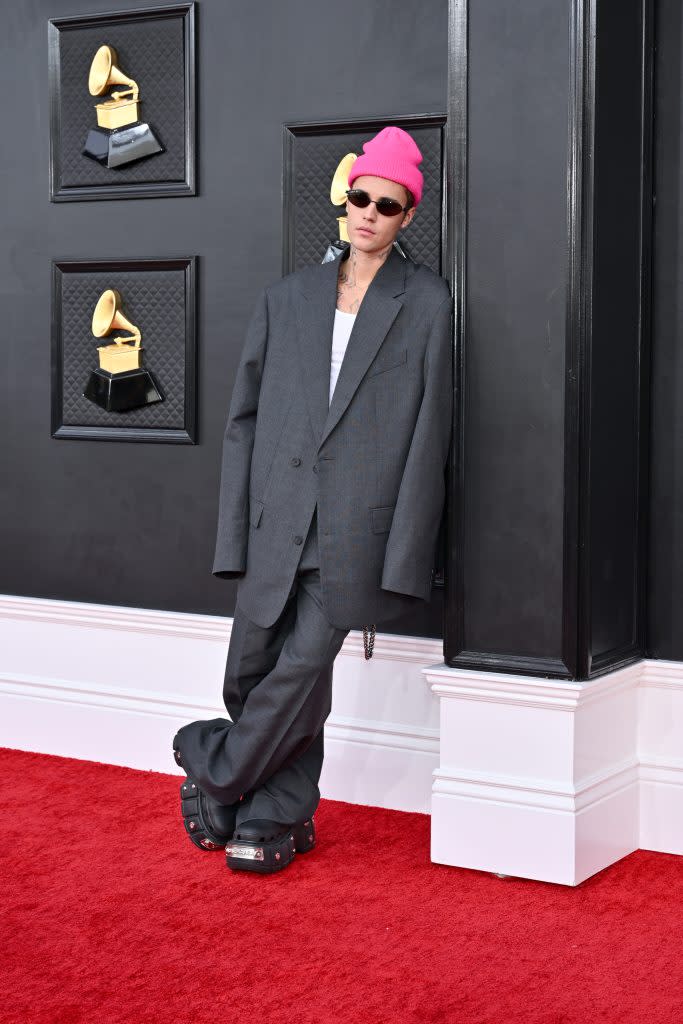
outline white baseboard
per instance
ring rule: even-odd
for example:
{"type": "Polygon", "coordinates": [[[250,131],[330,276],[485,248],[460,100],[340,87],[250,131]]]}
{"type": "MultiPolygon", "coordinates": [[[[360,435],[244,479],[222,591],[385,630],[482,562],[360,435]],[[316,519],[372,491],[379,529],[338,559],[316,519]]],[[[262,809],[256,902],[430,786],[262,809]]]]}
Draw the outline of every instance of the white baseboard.
{"type": "Polygon", "coordinates": [[[683,854],[683,663],[663,660],[650,660],[643,663],[639,699],[638,742],[640,767],[640,848],[661,852],[683,854]]]}
{"type": "MultiPolygon", "coordinates": [[[[171,739],[179,727],[197,718],[228,717],[221,696],[232,618],[14,597],[0,595],[0,745],[172,774],[180,773],[171,755],[171,739]]],[[[432,772],[438,764],[438,705],[423,683],[419,669],[441,655],[441,641],[377,634],[372,660],[364,661],[362,631],[350,632],[335,662],[332,711],[326,723],[326,754],[320,786],[323,797],[355,803],[429,814],[432,772]]]]}
{"type": "Polygon", "coordinates": [[[576,885],[639,847],[683,855],[683,762],[678,755],[683,748],[683,663],[644,661],[589,682],[565,682],[509,674],[451,669],[441,663],[422,670],[440,702],[440,760],[433,776],[432,815],[432,859],[441,863],[571,885],[576,885]]]}
{"type": "MultiPolygon", "coordinates": [[[[683,663],[649,660],[584,684],[445,667],[440,640],[377,634],[372,660],[364,660],[362,632],[350,632],[335,663],[332,712],[326,723],[326,756],[319,788],[326,799],[432,814],[432,858],[435,862],[574,885],[638,848],[683,855],[683,663]]],[[[227,715],[220,698],[232,620],[228,618],[15,597],[0,595],[0,745],[177,774],[169,744],[177,728],[191,720],[227,715]]]]}

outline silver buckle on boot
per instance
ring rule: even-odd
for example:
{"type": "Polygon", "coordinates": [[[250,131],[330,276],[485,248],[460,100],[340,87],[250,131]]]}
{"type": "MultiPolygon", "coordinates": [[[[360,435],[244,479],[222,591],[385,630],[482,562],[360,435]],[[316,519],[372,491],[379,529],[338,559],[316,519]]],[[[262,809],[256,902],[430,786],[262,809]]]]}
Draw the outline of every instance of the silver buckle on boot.
{"type": "Polygon", "coordinates": [[[227,856],[249,860],[253,860],[264,861],[264,851],[262,846],[256,846],[244,844],[236,844],[228,843],[226,846],[226,852],[227,856]]]}

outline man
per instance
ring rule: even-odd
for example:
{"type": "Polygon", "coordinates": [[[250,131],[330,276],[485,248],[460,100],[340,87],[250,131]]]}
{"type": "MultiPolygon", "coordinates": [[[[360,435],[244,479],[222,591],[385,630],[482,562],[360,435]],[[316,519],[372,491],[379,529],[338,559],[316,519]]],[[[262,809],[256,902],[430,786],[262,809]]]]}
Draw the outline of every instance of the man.
{"type": "Polygon", "coordinates": [[[194,722],[181,728],[173,740],[174,755],[188,775],[180,790],[185,829],[200,849],[226,849],[228,867],[266,872],[279,870],[316,844],[313,814],[320,800],[318,784],[323,762],[324,724],[332,704],[332,665],[349,630],[393,618],[430,599],[434,554],[445,498],[445,474],[452,419],[451,296],[445,279],[404,257],[393,244],[398,232],[410,224],[423,194],[422,155],[410,134],[390,125],[367,142],[350,170],[346,209],[350,248],[331,261],[302,268],[263,288],[250,321],[231,400],[223,446],[219,515],[213,575],[239,580],[222,696],[231,718],[194,722]]]}

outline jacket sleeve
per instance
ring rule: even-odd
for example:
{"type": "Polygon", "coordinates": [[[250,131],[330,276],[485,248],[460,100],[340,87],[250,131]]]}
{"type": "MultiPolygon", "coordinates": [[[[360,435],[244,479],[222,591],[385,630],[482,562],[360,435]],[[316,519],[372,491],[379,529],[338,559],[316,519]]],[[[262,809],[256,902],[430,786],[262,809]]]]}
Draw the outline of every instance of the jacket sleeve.
{"type": "Polygon", "coordinates": [[[268,339],[268,313],[266,288],[260,293],[248,327],[233,389],[223,441],[217,534],[212,574],[221,578],[232,579],[243,575],[246,571],[247,550],[249,531],[249,492],[252,456],[261,383],[268,339]]]}
{"type": "Polygon", "coordinates": [[[381,582],[382,589],[391,590],[429,600],[431,591],[433,563],[445,499],[445,476],[451,437],[453,408],[452,331],[452,299],[449,295],[437,309],[426,347],[424,370],[424,391],[402,477],[386,547],[381,582]]]}

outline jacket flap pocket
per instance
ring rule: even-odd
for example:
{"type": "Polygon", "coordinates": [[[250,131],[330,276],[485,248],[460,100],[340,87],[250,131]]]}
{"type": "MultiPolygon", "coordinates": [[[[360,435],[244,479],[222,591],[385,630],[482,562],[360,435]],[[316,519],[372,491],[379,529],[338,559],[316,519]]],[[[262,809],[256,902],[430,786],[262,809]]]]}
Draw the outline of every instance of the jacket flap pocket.
{"type": "Polygon", "coordinates": [[[258,528],[264,505],[260,500],[250,495],[249,500],[249,517],[251,525],[258,528]]]}
{"type": "Polygon", "coordinates": [[[373,376],[405,363],[407,359],[407,348],[402,348],[380,356],[373,362],[368,372],[368,376],[373,376]]]}
{"type": "Polygon", "coordinates": [[[371,524],[372,533],[378,533],[390,531],[395,505],[389,505],[370,508],[371,524]]]}

